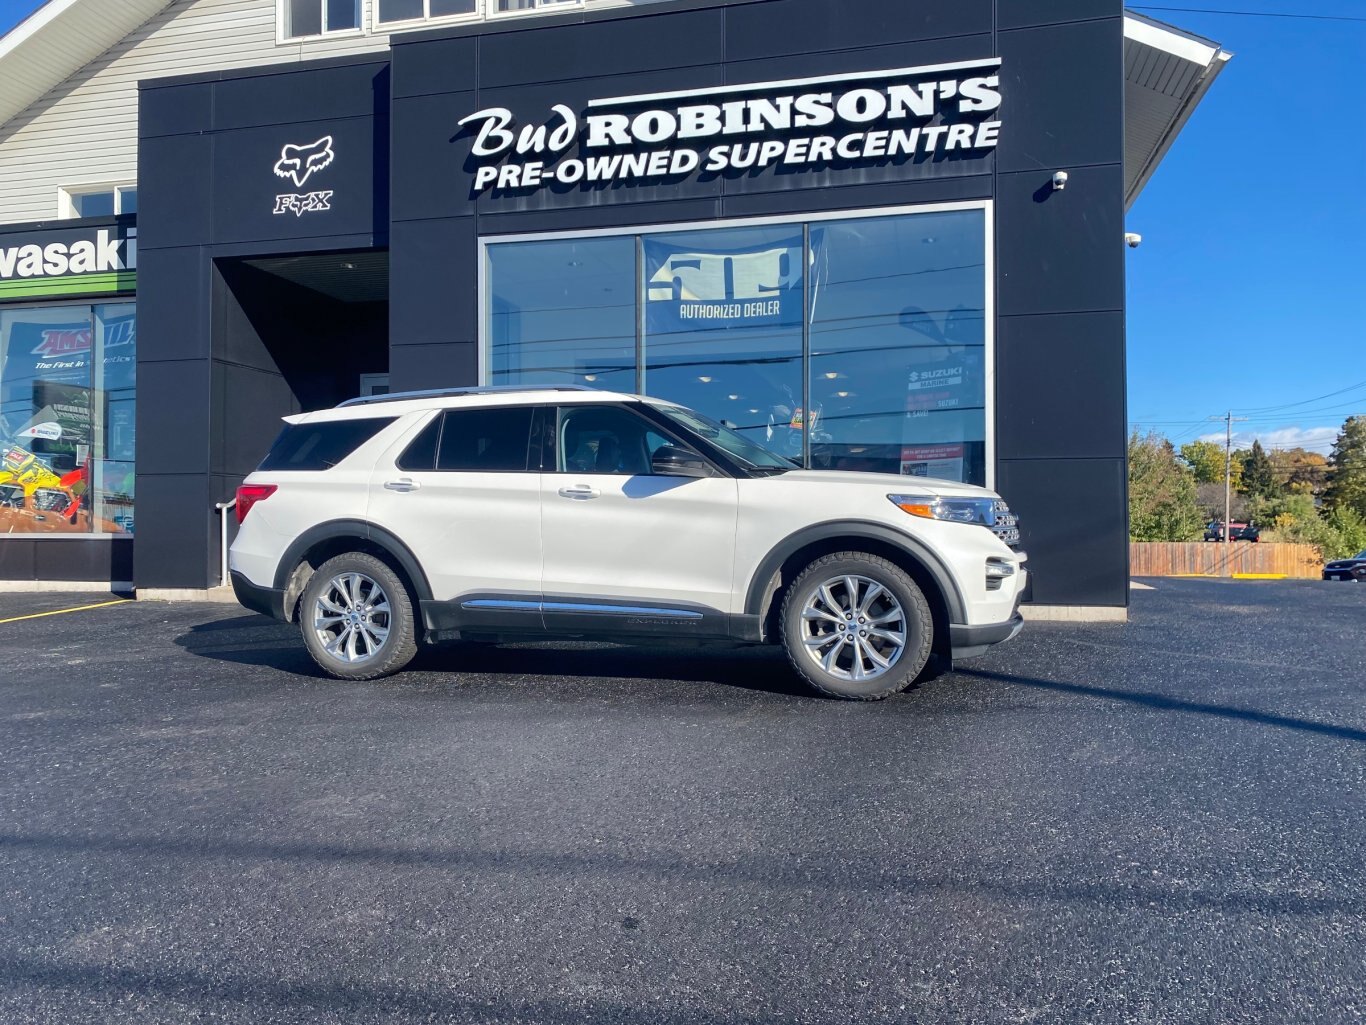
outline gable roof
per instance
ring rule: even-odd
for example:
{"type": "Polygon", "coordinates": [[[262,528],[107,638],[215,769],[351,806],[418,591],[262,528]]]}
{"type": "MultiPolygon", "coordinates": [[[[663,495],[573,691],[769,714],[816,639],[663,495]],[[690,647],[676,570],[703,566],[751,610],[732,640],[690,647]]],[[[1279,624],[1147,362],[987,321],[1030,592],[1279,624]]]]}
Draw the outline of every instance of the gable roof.
{"type": "Polygon", "coordinates": [[[49,0],[0,40],[0,80],[6,84],[0,92],[0,125],[8,121],[128,35],[169,4],[173,0],[49,0]]]}

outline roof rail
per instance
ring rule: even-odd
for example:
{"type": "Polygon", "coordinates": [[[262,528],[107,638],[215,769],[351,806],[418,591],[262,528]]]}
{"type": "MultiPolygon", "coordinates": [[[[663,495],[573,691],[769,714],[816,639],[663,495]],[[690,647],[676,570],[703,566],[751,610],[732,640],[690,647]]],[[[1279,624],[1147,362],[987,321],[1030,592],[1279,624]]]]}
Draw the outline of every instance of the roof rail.
{"type": "Polygon", "coordinates": [[[353,398],[342,402],[336,408],[412,400],[431,399],[472,395],[520,393],[518,392],[589,392],[597,390],[579,385],[549,386],[493,385],[397,392],[371,396],[353,398]]]}

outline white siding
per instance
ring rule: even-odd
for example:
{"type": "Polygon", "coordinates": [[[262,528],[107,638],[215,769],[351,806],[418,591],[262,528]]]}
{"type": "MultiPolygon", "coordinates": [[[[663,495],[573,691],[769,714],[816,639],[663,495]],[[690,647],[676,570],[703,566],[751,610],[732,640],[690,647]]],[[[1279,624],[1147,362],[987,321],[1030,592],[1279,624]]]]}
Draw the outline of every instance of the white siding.
{"type": "Polygon", "coordinates": [[[134,180],[136,171],[137,87],[138,80],[262,64],[287,62],[359,52],[388,50],[388,37],[363,35],[282,45],[276,44],[276,6],[274,0],[175,0],[167,8],[0,128],[0,224],[57,217],[59,186],[134,180]]]}
{"type": "MultiPolygon", "coordinates": [[[[268,64],[294,62],[357,53],[388,51],[388,34],[358,34],[276,45],[276,0],[175,0],[160,13],[0,127],[0,224],[50,219],[58,215],[58,187],[133,181],[136,173],[137,89],[138,80],[268,64]]],[[[633,0],[588,0],[591,6],[618,6],[633,0]]],[[[363,0],[363,24],[370,25],[372,0],[363,0]]]]}

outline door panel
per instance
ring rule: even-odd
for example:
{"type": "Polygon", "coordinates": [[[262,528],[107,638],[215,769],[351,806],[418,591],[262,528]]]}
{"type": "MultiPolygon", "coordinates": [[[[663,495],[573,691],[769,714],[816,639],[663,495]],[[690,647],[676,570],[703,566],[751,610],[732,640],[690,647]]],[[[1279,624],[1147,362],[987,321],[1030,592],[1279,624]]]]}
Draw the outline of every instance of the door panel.
{"type": "Polygon", "coordinates": [[[543,563],[542,588],[547,604],[547,618],[557,598],[578,597],[619,601],[639,607],[641,602],[664,603],[642,608],[666,610],[671,605],[695,605],[730,613],[738,498],[737,481],[729,478],[656,477],[649,473],[649,455],[663,443],[677,444],[627,408],[603,405],[562,408],[555,455],[557,471],[541,474],[543,563]]]}
{"type": "Polygon", "coordinates": [[[539,473],[527,469],[526,454],[530,420],[529,409],[525,422],[501,409],[491,418],[479,419],[492,410],[459,410],[436,415],[423,429],[380,460],[372,479],[369,520],[393,532],[410,547],[427,573],[435,601],[448,601],[467,594],[539,595],[541,569],[539,473]],[[518,469],[489,470],[478,467],[516,465],[518,469]],[[520,443],[510,444],[509,435],[520,432],[520,443]]]}

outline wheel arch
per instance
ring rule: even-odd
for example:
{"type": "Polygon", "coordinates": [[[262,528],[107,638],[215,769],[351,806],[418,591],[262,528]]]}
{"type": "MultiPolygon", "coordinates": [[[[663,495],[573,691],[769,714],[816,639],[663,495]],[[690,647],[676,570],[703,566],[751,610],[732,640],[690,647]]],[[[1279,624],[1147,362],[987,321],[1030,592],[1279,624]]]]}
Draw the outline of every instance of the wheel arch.
{"type": "Polygon", "coordinates": [[[773,548],[759,565],[747,588],[744,612],[758,620],[762,641],[774,641],[779,635],[777,618],[781,607],[781,595],[801,571],[814,560],[839,551],[854,551],[886,558],[907,572],[922,590],[930,604],[935,624],[934,653],[947,655],[951,649],[949,625],[965,621],[963,598],[949,569],[935,552],[916,539],[879,524],[854,521],[838,521],[814,525],[790,535],[773,548]]]}
{"type": "Polygon", "coordinates": [[[430,584],[417,558],[401,540],[385,529],[362,520],[338,520],[316,525],[303,533],[291,544],[277,566],[274,587],[283,593],[283,614],[286,622],[293,622],[299,599],[318,566],[336,555],[351,551],[365,552],[379,558],[398,574],[409,589],[415,603],[432,599],[430,584]]]}

